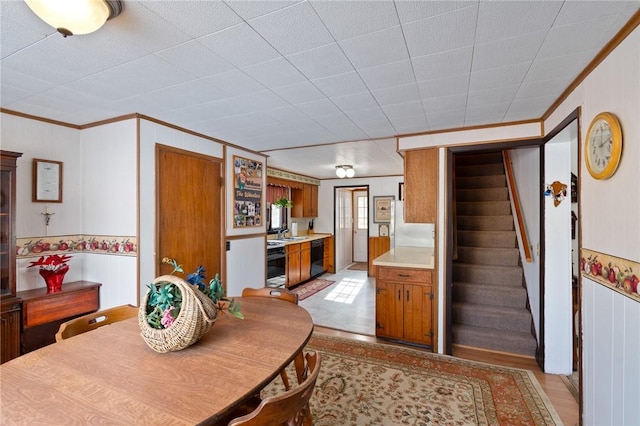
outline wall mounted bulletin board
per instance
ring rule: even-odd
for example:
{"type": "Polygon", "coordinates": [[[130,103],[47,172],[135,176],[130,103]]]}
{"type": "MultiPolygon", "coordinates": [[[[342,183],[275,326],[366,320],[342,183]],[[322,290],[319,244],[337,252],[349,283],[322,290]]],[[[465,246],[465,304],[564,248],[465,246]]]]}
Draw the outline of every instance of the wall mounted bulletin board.
{"type": "Polygon", "coordinates": [[[391,219],[391,215],[392,201],[394,200],[394,196],[373,196],[374,210],[374,223],[389,223],[391,219]]]}
{"type": "Polygon", "coordinates": [[[262,210],[263,166],[262,162],[233,155],[234,174],[233,193],[234,214],[233,223],[234,228],[258,227],[262,226],[262,219],[261,214],[262,210]]]}
{"type": "Polygon", "coordinates": [[[33,179],[32,202],[53,202],[62,203],[62,193],[63,163],[59,161],[46,160],[33,158],[33,179]]]}

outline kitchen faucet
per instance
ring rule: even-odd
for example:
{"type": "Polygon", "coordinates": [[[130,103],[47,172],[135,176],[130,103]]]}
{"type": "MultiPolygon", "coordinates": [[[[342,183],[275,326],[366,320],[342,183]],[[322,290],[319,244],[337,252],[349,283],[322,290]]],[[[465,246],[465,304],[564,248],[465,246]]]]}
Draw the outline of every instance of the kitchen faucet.
{"type": "Polygon", "coordinates": [[[284,228],[283,228],[279,230],[277,234],[277,239],[281,239],[285,237],[286,232],[288,232],[288,229],[284,228]]]}

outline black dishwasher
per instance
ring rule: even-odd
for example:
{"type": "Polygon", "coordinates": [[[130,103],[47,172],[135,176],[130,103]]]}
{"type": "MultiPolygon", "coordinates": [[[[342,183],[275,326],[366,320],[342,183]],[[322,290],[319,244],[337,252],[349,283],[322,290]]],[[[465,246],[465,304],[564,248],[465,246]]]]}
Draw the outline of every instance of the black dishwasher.
{"type": "Polygon", "coordinates": [[[311,241],[311,277],[316,277],[320,275],[325,272],[324,265],[324,239],[319,239],[311,241]]]}

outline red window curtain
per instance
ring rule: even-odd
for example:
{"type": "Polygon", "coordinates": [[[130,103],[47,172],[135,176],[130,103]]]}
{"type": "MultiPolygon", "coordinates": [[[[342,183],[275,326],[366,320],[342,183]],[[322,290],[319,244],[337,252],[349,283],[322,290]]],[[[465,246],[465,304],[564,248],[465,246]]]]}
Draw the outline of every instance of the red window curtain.
{"type": "Polygon", "coordinates": [[[277,200],[283,197],[288,197],[288,188],[280,186],[267,185],[267,195],[266,199],[267,203],[272,203],[277,200]]]}

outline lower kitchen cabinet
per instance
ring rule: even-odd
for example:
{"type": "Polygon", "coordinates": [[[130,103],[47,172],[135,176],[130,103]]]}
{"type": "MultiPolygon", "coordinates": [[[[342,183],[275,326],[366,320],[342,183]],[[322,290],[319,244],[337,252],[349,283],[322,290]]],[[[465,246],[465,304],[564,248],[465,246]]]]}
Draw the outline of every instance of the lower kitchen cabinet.
{"type": "Polygon", "coordinates": [[[376,285],[376,336],[386,338],[400,340],[422,345],[433,346],[433,298],[432,271],[427,269],[406,268],[378,266],[376,285]]]}
{"type": "Polygon", "coordinates": [[[286,245],[286,262],[287,276],[286,287],[288,288],[309,279],[311,275],[311,245],[308,241],[303,243],[289,244],[286,245]]]}
{"type": "Polygon", "coordinates": [[[21,302],[16,298],[11,300],[2,302],[2,309],[0,323],[0,331],[1,349],[0,364],[20,356],[20,348],[21,302]]]}

